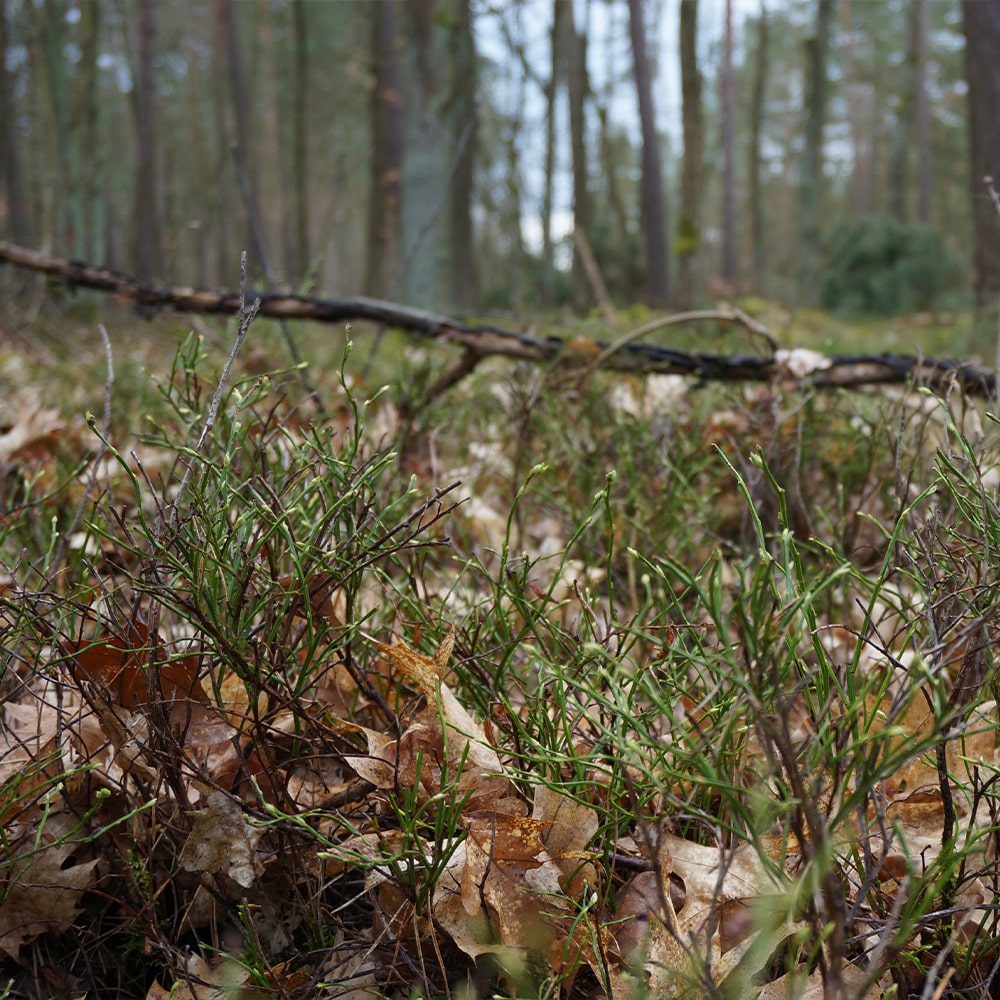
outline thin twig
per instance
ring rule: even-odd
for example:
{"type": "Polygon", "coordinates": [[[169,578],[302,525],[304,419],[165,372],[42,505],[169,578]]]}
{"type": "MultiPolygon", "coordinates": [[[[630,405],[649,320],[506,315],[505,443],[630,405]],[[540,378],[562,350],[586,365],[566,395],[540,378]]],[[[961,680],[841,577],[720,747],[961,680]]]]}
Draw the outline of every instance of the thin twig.
{"type": "Polygon", "coordinates": [[[772,353],[778,349],[778,341],[769,330],[739,308],[716,310],[695,310],[658,318],[632,330],[606,347],[577,374],[582,378],[602,366],[614,355],[630,344],[643,337],[662,328],[688,323],[710,321],[740,324],[753,334],[762,337],[767,343],[772,353]]]}
{"type": "Polygon", "coordinates": [[[248,308],[246,304],[246,283],[247,253],[243,250],[241,257],[240,309],[236,340],[224,367],[212,398],[207,415],[198,440],[185,464],[185,471],[177,492],[169,509],[167,528],[176,524],[179,513],[181,501],[186,491],[197,457],[215,424],[226,386],[237,355],[245,339],[251,325],[259,309],[259,300],[255,300],[248,308]]]}
{"type": "MultiPolygon", "coordinates": [[[[249,183],[239,145],[234,143],[232,150],[240,193],[247,213],[251,233],[269,291],[276,291],[277,283],[271,265],[257,208],[249,183]]],[[[320,395],[308,373],[306,364],[285,318],[281,317],[278,322],[301,384],[316,405],[318,414],[322,418],[327,415],[320,395]]]]}
{"type": "Polygon", "coordinates": [[[992,202],[999,216],[1000,214],[1000,197],[994,185],[994,180],[992,176],[987,175],[982,179],[992,202]]]}

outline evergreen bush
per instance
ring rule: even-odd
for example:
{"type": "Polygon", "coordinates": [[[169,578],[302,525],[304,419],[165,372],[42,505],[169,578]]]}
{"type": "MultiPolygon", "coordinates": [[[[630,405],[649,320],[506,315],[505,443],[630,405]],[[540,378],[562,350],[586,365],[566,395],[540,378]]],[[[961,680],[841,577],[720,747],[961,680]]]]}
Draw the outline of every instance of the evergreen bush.
{"type": "Polygon", "coordinates": [[[826,268],[819,291],[823,307],[844,316],[889,315],[925,311],[953,302],[961,286],[961,265],[955,254],[947,248],[936,230],[926,224],[905,224],[886,217],[871,216],[840,224],[833,230],[828,244],[826,268]]]}

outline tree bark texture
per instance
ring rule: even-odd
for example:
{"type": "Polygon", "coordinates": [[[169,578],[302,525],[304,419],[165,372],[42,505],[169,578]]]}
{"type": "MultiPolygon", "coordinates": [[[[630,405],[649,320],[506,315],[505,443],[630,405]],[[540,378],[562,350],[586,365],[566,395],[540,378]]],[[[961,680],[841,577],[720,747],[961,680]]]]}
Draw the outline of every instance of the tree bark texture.
{"type": "Polygon", "coordinates": [[[749,190],[749,218],[750,222],[754,285],[758,294],[762,293],[766,269],[766,252],[762,184],[763,162],[762,138],[768,66],[768,42],[769,36],[767,11],[762,4],[757,23],[757,34],[751,95],[748,184],[749,190]]]}
{"type": "Polygon", "coordinates": [[[161,268],[161,245],[159,190],[157,168],[156,96],[154,74],[156,0],[138,0],[138,52],[134,104],[136,132],[136,167],[134,197],[134,241],[133,255],[135,271],[139,279],[150,280],[159,275],[161,268]]]}
{"type": "Polygon", "coordinates": [[[733,57],[733,21],[732,0],[726,0],[721,79],[721,142],[723,158],[722,227],[722,247],[721,276],[728,286],[735,287],[738,277],[738,257],[736,223],[735,169],[735,87],[733,57]]]}
{"type": "Polygon", "coordinates": [[[88,153],[80,158],[81,233],[79,242],[84,255],[90,259],[103,259],[103,236],[100,232],[98,177],[105,165],[98,133],[98,60],[100,44],[99,38],[101,6],[95,2],[82,5],[81,22],[82,29],[79,85],[75,93],[73,117],[79,131],[82,148],[88,153]]]}
{"type": "Polygon", "coordinates": [[[629,0],[630,28],[635,80],[642,136],[641,209],[641,225],[645,244],[646,298],[649,305],[658,306],[666,304],[670,296],[670,280],[667,241],[668,221],[658,134],[652,88],[652,75],[647,54],[646,33],[641,0],[629,0]]]}
{"type": "MultiPolygon", "coordinates": [[[[0,242],[0,260],[45,274],[70,286],[99,290],[133,302],[147,315],[163,308],[210,314],[235,315],[258,302],[261,316],[339,324],[351,319],[398,327],[417,335],[464,347],[466,355],[459,367],[468,372],[479,358],[494,354],[542,364],[559,360],[569,373],[576,369],[583,376],[594,369],[595,348],[600,366],[612,371],[690,375],[702,380],[773,382],[789,387],[845,388],[860,385],[909,383],[928,386],[946,394],[958,383],[968,394],[993,398],[996,387],[996,372],[966,363],[892,354],[838,356],[820,360],[804,375],[778,354],[727,356],[689,352],[634,341],[631,334],[615,345],[589,340],[580,348],[557,337],[540,338],[490,325],[469,325],[430,311],[363,297],[335,299],[248,291],[244,293],[154,285],[130,275],[0,242]]],[[[740,310],[727,309],[685,313],[656,320],[634,334],[702,322],[737,324],[760,336],[767,332],[740,310]]]]}
{"type": "Polygon", "coordinates": [[[372,23],[371,57],[373,85],[370,108],[372,138],[366,268],[363,286],[367,295],[380,296],[390,294],[400,266],[402,175],[404,156],[404,121],[402,75],[399,60],[399,44],[394,3],[374,3],[369,6],[372,23]]]}
{"type": "Polygon", "coordinates": [[[252,138],[251,115],[251,102],[247,80],[243,67],[243,58],[237,22],[237,10],[234,0],[218,0],[218,16],[221,24],[225,46],[230,102],[235,133],[237,171],[244,174],[249,195],[242,198],[243,214],[246,224],[245,246],[256,247],[259,241],[257,237],[262,235],[259,231],[255,232],[255,221],[250,215],[260,203],[259,199],[252,138]]]}
{"type": "MultiPolygon", "coordinates": [[[[574,23],[572,7],[570,5],[565,16],[568,72],[567,92],[568,96],[572,155],[574,229],[580,230],[590,239],[592,219],[589,179],[585,105],[589,91],[589,80],[586,62],[587,37],[574,23]]],[[[571,280],[572,305],[582,312],[594,301],[590,295],[585,263],[575,246],[571,280]]]]}
{"type": "Polygon", "coordinates": [[[563,0],[553,0],[550,45],[550,72],[545,91],[546,115],[545,147],[542,204],[542,293],[543,305],[555,305],[555,279],[554,246],[552,235],[552,217],[554,208],[555,148],[556,143],[555,126],[556,98],[560,82],[565,76],[565,21],[567,6],[563,0]]]}
{"type": "Polygon", "coordinates": [[[679,308],[691,308],[697,300],[699,288],[698,261],[701,239],[702,178],[704,169],[704,119],[702,99],[702,77],[698,66],[697,43],[698,0],[681,0],[679,40],[681,74],[683,149],[680,184],[679,203],[676,207],[677,225],[676,230],[677,284],[675,297],[679,308]]]}
{"type": "Polygon", "coordinates": [[[929,0],[915,0],[913,32],[914,30],[916,102],[915,113],[916,121],[917,173],[917,220],[928,225],[931,221],[933,181],[933,165],[930,103],[928,89],[928,56],[929,0]]]}
{"type": "Polygon", "coordinates": [[[292,87],[292,155],[293,201],[295,217],[293,248],[293,256],[290,269],[298,281],[302,281],[307,275],[311,262],[309,227],[308,125],[307,108],[309,69],[309,53],[306,0],[292,0],[292,12],[294,40],[294,60],[292,87]]]}
{"type": "Polygon", "coordinates": [[[477,80],[475,43],[472,28],[470,0],[448,0],[450,6],[448,46],[449,90],[446,100],[446,116],[449,122],[453,154],[453,162],[448,190],[448,215],[450,303],[453,310],[465,311],[473,309],[477,300],[477,279],[475,261],[472,208],[478,125],[476,104],[477,80]]]}
{"type": "Polygon", "coordinates": [[[805,41],[806,88],[804,112],[805,130],[799,191],[799,234],[802,247],[800,271],[800,289],[805,297],[814,298],[820,251],[819,210],[823,179],[824,151],[823,147],[827,102],[827,56],[829,48],[835,0],[816,0],[816,27],[814,35],[805,41]]]}
{"type": "Polygon", "coordinates": [[[973,210],[975,290],[979,304],[995,301],[1000,291],[1000,220],[984,186],[984,177],[1000,177],[1000,4],[992,0],[962,0],[963,24],[966,41],[966,72],[968,87],[969,130],[970,142],[970,187],[973,210]]]}
{"type": "Polygon", "coordinates": [[[7,68],[7,53],[8,49],[6,0],[0,0],[0,167],[4,180],[4,193],[10,232],[15,242],[24,244],[29,241],[28,214],[26,210],[26,200],[22,184],[20,149],[14,118],[14,98],[10,72],[7,68]]]}

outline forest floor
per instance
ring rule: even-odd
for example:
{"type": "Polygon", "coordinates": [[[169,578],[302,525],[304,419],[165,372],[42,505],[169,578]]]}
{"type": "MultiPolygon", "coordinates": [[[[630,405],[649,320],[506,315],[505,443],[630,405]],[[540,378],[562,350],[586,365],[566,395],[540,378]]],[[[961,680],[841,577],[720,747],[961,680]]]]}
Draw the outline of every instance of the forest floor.
{"type": "MultiPolygon", "coordinates": [[[[998,842],[1000,794],[994,649],[1000,580],[1000,439],[988,404],[901,387],[819,392],[775,383],[718,386],[672,376],[616,376],[491,361],[435,399],[427,396],[447,357],[392,335],[373,360],[370,331],[313,331],[302,345],[317,396],[306,392],[273,327],[257,321],[224,378],[236,325],[107,315],[104,328],[46,306],[32,316],[0,316],[0,997],[112,997],[765,997],[988,996],[1000,963],[998,842]]],[[[849,327],[813,313],[766,317],[787,347],[967,355],[974,343],[968,318],[849,327]]]]}

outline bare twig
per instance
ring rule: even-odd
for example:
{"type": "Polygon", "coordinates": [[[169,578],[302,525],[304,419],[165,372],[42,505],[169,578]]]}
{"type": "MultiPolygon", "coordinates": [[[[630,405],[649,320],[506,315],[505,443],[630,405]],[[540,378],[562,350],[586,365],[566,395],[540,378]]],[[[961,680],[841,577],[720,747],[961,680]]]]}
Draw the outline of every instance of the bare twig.
{"type": "MultiPolygon", "coordinates": [[[[132,301],[147,311],[169,307],[181,312],[237,314],[250,302],[261,315],[332,323],[359,320],[400,328],[414,335],[469,348],[484,356],[496,355],[545,365],[557,360],[567,346],[563,338],[535,336],[490,325],[469,325],[440,314],[364,297],[331,299],[245,290],[241,293],[150,285],[120,272],[46,255],[13,244],[0,242],[0,260],[53,275],[69,284],[101,290],[132,301]]],[[[707,320],[739,323],[774,347],[774,338],[764,327],[737,309],[683,313],[651,321],[612,345],[596,342],[601,363],[608,370],[641,374],[676,374],[693,376],[701,380],[767,382],[781,374],[783,385],[833,389],[865,385],[917,383],[943,393],[957,384],[971,396],[992,397],[996,384],[996,371],[960,361],[893,354],[833,356],[826,367],[816,367],[796,380],[780,370],[773,355],[716,355],[634,342],[640,337],[658,328],[707,320]]]]}
{"type": "Polygon", "coordinates": [[[580,226],[575,226],[573,233],[574,246],[579,257],[589,286],[606,320],[612,324],[617,324],[617,315],[609,295],[599,266],[586,233],[580,226]]]}
{"type": "Polygon", "coordinates": [[[606,364],[615,354],[642,337],[665,327],[690,323],[709,321],[735,323],[743,326],[751,332],[765,339],[771,351],[776,351],[779,345],[775,337],[768,329],[741,310],[734,308],[718,310],[695,310],[658,318],[632,330],[605,348],[584,370],[585,375],[606,364]]]}
{"type": "Polygon", "coordinates": [[[182,499],[186,491],[198,455],[215,423],[228,380],[237,355],[243,343],[251,325],[259,310],[259,299],[247,306],[246,287],[246,277],[247,255],[245,250],[241,255],[241,285],[239,318],[236,339],[222,372],[210,403],[207,415],[198,440],[191,455],[185,463],[185,470],[176,494],[169,508],[167,526],[176,525],[182,499]]]}
{"type": "Polygon", "coordinates": [[[985,184],[987,191],[994,206],[1000,216],[1000,197],[994,185],[994,178],[988,175],[983,178],[983,183],[985,184]]]}
{"type": "MultiPolygon", "coordinates": [[[[232,150],[240,192],[249,221],[251,233],[269,291],[275,291],[277,284],[271,265],[257,209],[246,173],[239,145],[234,143],[232,150]]],[[[321,398],[306,369],[306,365],[285,318],[279,318],[278,322],[299,379],[316,406],[320,417],[325,416],[325,408],[321,398]]]]}

